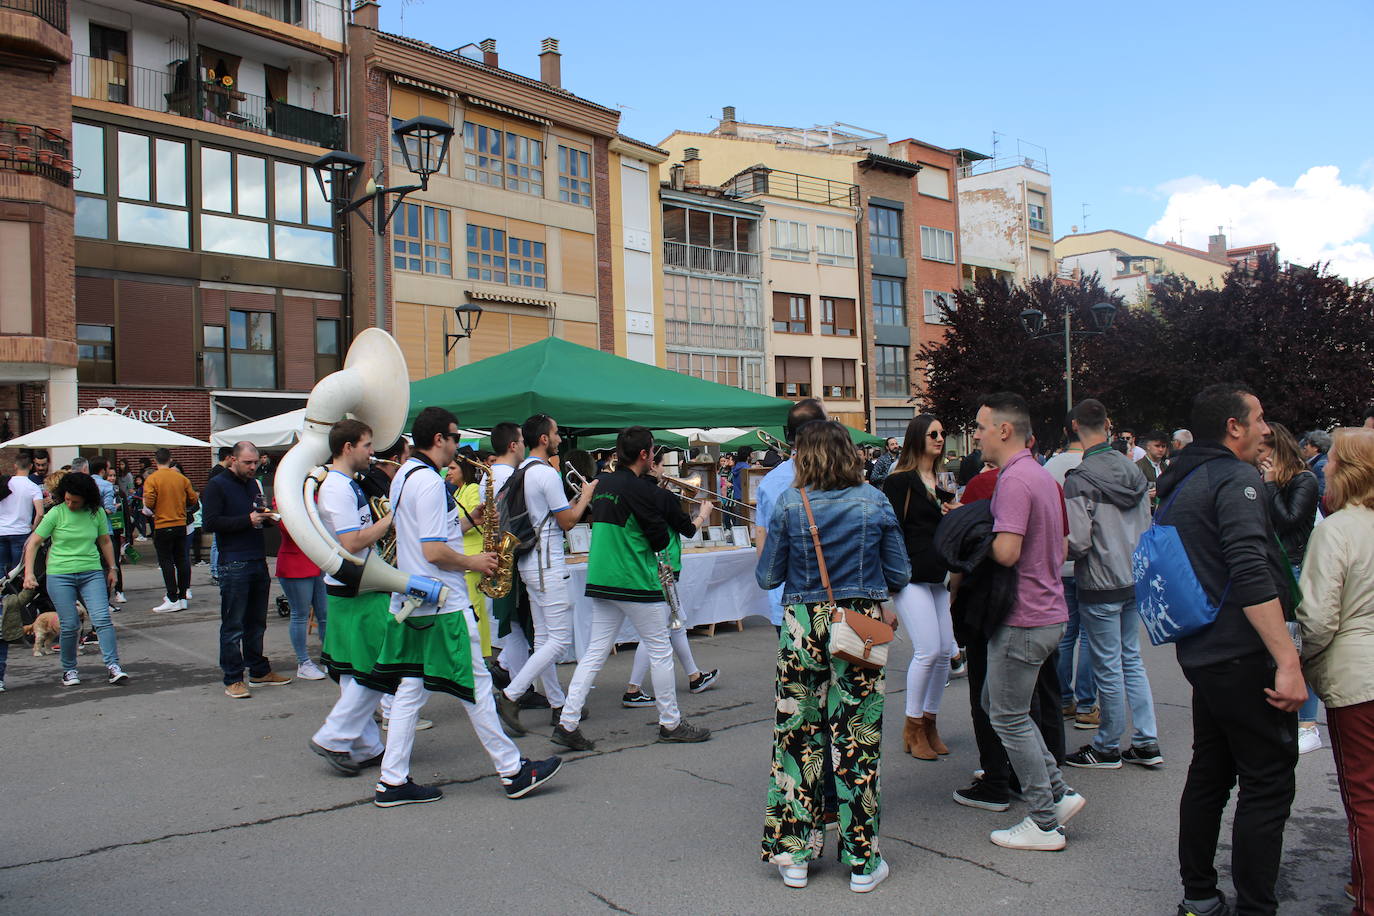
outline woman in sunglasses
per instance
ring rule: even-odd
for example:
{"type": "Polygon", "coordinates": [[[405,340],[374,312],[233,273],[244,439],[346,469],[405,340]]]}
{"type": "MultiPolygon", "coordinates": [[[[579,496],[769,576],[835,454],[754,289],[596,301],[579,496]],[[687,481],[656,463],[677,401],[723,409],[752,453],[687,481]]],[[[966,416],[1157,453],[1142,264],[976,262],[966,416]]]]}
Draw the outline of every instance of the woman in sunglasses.
{"type": "Polygon", "coordinates": [[[945,585],[948,570],[934,546],[934,535],[941,518],[953,502],[954,494],[937,488],[937,475],[946,442],[942,422],[931,414],[922,414],[909,421],[899,458],[882,486],[900,523],[912,570],[911,582],[895,596],[896,610],[903,629],[910,634],[914,649],[906,676],[904,749],[917,759],[934,760],[950,751],[937,732],[936,720],[949,671],[950,659],[955,649],[948,590],[945,585]]]}

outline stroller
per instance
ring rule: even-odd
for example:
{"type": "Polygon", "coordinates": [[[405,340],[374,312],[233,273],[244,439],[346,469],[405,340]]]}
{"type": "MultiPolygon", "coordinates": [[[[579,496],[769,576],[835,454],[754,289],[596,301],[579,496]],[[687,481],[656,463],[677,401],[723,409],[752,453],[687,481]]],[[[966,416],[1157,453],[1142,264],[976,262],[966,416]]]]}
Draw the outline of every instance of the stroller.
{"type": "Polygon", "coordinates": [[[0,639],[10,643],[22,641],[32,645],[32,637],[25,635],[23,628],[33,623],[39,614],[54,609],[45,589],[45,571],[46,545],[40,549],[35,565],[39,580],[39,589],[23,590],[24,564],[20,563],[0,577],[0,601],[3,605],[3,623],[0,627],[0,639]]]}

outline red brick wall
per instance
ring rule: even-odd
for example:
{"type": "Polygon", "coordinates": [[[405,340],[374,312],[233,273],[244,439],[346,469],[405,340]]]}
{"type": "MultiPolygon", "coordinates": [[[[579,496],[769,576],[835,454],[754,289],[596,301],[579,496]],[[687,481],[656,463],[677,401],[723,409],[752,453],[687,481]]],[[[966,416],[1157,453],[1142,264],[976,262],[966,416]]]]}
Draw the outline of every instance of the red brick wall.
{"type": "Polygon", "coordinates": [[[314,333],[314,301],[310,299],[284,298],[282,314],[279,319],[279,332],[282,338],[283,371],[278,374],[286,390],[310,390],[315,383],[314,333]]]}
{"type": "Polygon", "coordinates": [[[613,291],[613,247],[611,237],[611,220],[609,187],[610,183],[608,140],[596,137],[593,153],[594,187],[594,209],[596,220],[597,291],[598,303],[598,344],[600,349],[607,352],[615,352],[615,318],[616,310],[613,291]]]}
{"type": "Polygon", "coordinates": [[[117,282],[116,293],[119,318],[115,351],[116,379],[122,384],[143,385],[195,385],[197,380],[193,346],[194,326],[192,287],[122,279],[117,282]]]}
{"type": "Polygon", "coordinates": [[[962,286],[959,243],[958,198],[954,185],[957,172],[957,161],[952,153],[909,141],[902,156],[909,161],[929,164],[947,170],[950,176],[950,200],[919,194],[917,181],[911,181],[908,203],[915,229],[908,256],[909,282],[917,287],[910,293],[917,310],[912,332],[919,341],[914,349],[927,342],[942,339],[947,331],[943,324],[925,324],[923,290],[929,289],[947,293],[962,286]],[[919,229],[921,225],[948,230],[955,235],[955,263],[949,264],[921,259],[919,229]]]}
{"type": "MultiPolygon", "coordinates": [[[[111,397],[116,400],[115,409],[135,419],[143,420],[195,438],[209,441],[211,427],[210,396],[205,391],[156,387],[144,388],[88,386],[84,385],[78,388],[78,410],[83,411],[98,406],[98,398],[111,397]]],[[[195,487],[199,489],[205,485],[213,458],[213,450],[209,448],[178,448],[172,450],[173,459],[181,464],[195,487]]],[[[114,460],[125,459],[136,472],[145,457],[152,461],[152,452],[120,450],[106,455],[114,460]]]]}

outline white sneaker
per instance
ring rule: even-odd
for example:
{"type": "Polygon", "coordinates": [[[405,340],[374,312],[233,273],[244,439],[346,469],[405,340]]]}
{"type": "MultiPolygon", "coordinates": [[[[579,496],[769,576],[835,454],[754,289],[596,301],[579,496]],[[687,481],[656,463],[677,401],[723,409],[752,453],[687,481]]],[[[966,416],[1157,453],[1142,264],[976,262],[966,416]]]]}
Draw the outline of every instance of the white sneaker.
{"type": "Polygon", "coordinates": [[[1062,827],[1086,805],[1086,800],[1073,789],[1068,789],[1063,797],[1055,803],[1055,810],[1058,824],[1062,827]]]}
{"type": "Polygon", "coordinates": [[[798,865],[778,865],[778,870],[786,887],[794,888],[805,888],[808,883],[809,863],[805,863],[798,865]]]}
{"type": "Polygon", "coordinates": [[[1298,749],[1300,754],[1304,754],[1318,750],[1324,746],[1317,725],[1307,727],[1300,727],[1298,731],[1298,749]]]}
{"type": "Polygon", "coordinates": [[[173,601],[169,599],[165,599],[162,603],[151,609],[153,613],[169,613],[182,610],[180,601],[173,601]]]}
{"type": "Polygon", "coordinates": [[[4,680],[0,680],[0,692],[5,692],[4,680]]]}
{"type": "Polygon", "coordinates": [[[890,867],[884,859],[872,873],[865,875],[850,875],[850,890],[856,893],[866,893],[872,891],[884,880],[890,875],[890,867]]]}
{"type": "Polygon", "coordinates": [[[179,599],[178,606],[178,610],[184,610],[188,609],[188,599],[179,599]]]}
{"type": "MultiPolygon", "coordinates": [[[[417,718],[416,722],[415,731],[421,731],[431,729],[434,725],[433,721],[423,718],[417,718]]],[[[389,717],[383,717],[380,726],[382,730],[389,730],[389,717]]]]}
{"type": "Polygon", "coordinates": [[[107,665],[109,676],[108,683],[112,685],[119,685],[128,681],[129,677],[118,664],[107,665]]]}
{"type": "Polygon", "coordinates": [[[183,600],[183,607],[185,606],[184,602],[191,599],[193,597],[191,589],[188,588],[186,592],[185,598],[183,600]]]}
{"type": "Polygon", "coordinates": [[[127,599],[122,592],[116,592],[113,599],[113,603],[121,605],[127,603],[127,599]]]}
{"type": "Polygon", "coordinates": [[[1047,831],[1040,828],[1031,817],[1027,817],[1011,828],[991,832],[990,838],[993,843],[1004,848],[1037,851],[1054,851],[1063,850],[1066,846],[1066,837],[1061,828],[1047,831]]]}
{"type": "Polygon", "coordinates": [[[61,679],[61,685],[65,687],[80,685],[80,677],[75,669],[65,670],[61,679]]]}
{"type": "Polygon", "coordinates": [[[313,660],[308,660],[298,666],[297,677],[305,680],[319,680],[327,678],[327,674],[316,665],[313,660]]]}

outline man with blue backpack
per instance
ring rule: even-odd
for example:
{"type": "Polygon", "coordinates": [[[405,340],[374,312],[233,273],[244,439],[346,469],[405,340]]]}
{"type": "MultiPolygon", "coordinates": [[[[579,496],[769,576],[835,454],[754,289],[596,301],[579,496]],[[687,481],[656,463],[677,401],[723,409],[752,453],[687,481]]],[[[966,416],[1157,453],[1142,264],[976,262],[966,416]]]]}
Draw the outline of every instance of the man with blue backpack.
{"type": "Polygon", "coordinates": [[[1262,478],[1253,464],[1267,427],[1258,397],[1240,384],[1217,384],[1205,389],[1194,398],[1190,426],[1196,438],[1157,481],[1161,507],[1136,553],[1137,593],[1154,588],[1173,597],[1166,624],[1186,623],[1166,633],[1159,628],[1158,609],[1142,611],[1155,641],[1176,641],[1178,661],[1193,689],[1193,755],[1180,803],[1179,857],[1184,899],[1177,911],[1182,916],[1277,913],[1276,886],[1285,825],[1294,796],[1297,752],[1297,710],[1307,695],[1296,647],[1286,624],[1296,608],[1290,575],[1269,519],[1262,478]],[[1232,837],[1232,875],[1237,897],[1234,911],[1217,888],[1215,859],[1224,810],[1236,781],[1240,781],[1232,837]],[[1186,554],[1187,569],[1172,567],[1153,551],[1151,535],[1171,525],[1186,554]],[[1185,586],[1193,586],[1200,600],[1184,603],[1185,586]],[[1153,562],[1156,568],[1140,575],[1153,562]]]}

